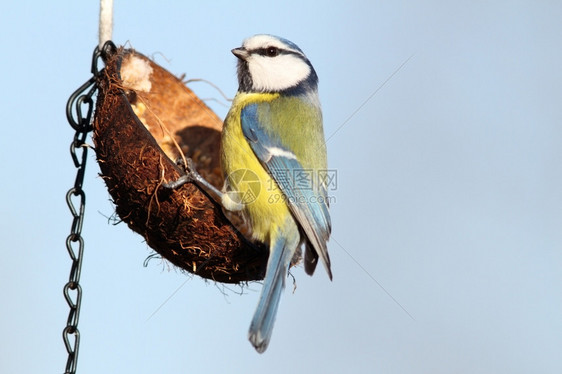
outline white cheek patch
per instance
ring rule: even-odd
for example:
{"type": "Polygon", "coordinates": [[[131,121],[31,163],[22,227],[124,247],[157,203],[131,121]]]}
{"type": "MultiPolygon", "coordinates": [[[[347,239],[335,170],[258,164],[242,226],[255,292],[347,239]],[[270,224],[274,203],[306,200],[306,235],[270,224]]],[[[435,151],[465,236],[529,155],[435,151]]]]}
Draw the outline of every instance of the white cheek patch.
{"type": "Polygon", "coordinates": [[[259,91],[280,91],[296,85],[300,82],[306,79],[309,75],[311,70],[308,64],[296,55],[290,54],[282,54],[275,57],[269,57],[258,55],[252,55],[248,61],[249,70],[251,75],[254,88],[259,91]]]}

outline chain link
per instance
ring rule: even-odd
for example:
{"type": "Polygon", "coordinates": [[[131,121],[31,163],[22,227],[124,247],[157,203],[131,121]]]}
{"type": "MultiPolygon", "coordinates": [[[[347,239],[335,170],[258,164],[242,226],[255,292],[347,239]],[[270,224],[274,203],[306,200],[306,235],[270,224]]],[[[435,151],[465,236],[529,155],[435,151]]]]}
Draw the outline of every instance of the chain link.
{"type": "Polygon", "coordinates": [[[91,71],[93,76],[73,93],[67,102],[66,113],[69,124],[76,131],[70,147],[70,151],[73,162],[77,170],[74,186],[66,193],[66,201],[72,216],[72,222],[70,232],[66,240],[66,247],[72,263],[69,278],[63,289],[65,299],[70,309],[66,326],[63,330],[63,339],[68,356],[65,373],[74,374],[76,370],[80,340],[78,325],[82,295],[82,288],[79,284],[84,250],[84,240],[82,236],[82,230],[85,210],[86,198],[83,186],[88,150],[85,142],[88,134],[92,129],[92,116],[94,109],[94,101],[93,97],[98,88],[96,81],[99,72],[98,65],[100,57],[105,56],[116,48],[112,42],[107,42],[103,49],[103,53],[96,47],[93,54],[91,71]]]}

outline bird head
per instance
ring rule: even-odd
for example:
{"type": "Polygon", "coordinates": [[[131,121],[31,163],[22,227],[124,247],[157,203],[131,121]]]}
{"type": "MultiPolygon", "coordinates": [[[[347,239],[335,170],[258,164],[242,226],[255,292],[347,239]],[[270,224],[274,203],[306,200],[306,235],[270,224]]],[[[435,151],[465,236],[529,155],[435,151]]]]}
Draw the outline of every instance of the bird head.
{"type": "Polygon", "coordinates": [[[238,58],[238,70],[239,90],[243,92],[279,92],[316,90],[318,79],[313,67],[309,60],[298,46],[287,40],[276,36],[261,34],[246,39],[241,47],[233,49],[232,53],[238,58]]]}

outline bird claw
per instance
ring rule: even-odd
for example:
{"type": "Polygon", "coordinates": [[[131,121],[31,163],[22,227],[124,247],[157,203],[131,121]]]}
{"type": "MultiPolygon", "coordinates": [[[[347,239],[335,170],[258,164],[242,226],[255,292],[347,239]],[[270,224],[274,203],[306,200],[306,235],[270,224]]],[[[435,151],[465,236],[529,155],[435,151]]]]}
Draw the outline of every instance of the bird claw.
{"type": "Polygon", "coordinates": [[[164,188],[173,190],[178,188],[182,186],[187,183],[194,183],[201,189],[207,193],[211,193],[213,195],[217,198],[220,203],[223,197],[223,193],[206,180],[196,171],[193,160],[187,157],[185,160],[183,159],[176,161],[177,165],[183,167],[185,174],[179,177],[177,180],[161,184],[164,188]]]}
{"type": "Polygon", "coordinates": [[[180,166],[183,170],[185,174],[181,176],[176,180],[161,184],[163,187],[169,189],[177,189],[185,184],[191,182],[195,182],[202,178],[197,172],[195,168],[193,160],[190,158],[185,159],[180,157],[176,161],[176,165],[180,166]]]}

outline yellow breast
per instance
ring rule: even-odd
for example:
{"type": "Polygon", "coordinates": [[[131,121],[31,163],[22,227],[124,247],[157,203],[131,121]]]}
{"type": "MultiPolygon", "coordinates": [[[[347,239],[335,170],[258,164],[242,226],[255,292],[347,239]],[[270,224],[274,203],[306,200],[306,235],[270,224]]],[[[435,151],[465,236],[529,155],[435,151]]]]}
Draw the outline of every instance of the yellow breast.
{"type": "Polygon", "coordinates": [[[233,198],[244,205],[244,211],[251,225],[254,238],[263,242],[269,241],[270,235],[283,227],[287,220],[292,217],[282,193],[277,184],[260,162],[252,150],[243,134],[240,121],[241,111],[246,105],[261,102],[271,101],[278,97],[278,94],[240,93],[235,97],[231,108],[226,118],[222,134],[222,143],[221,158],[226,190],[233,198]]]}

